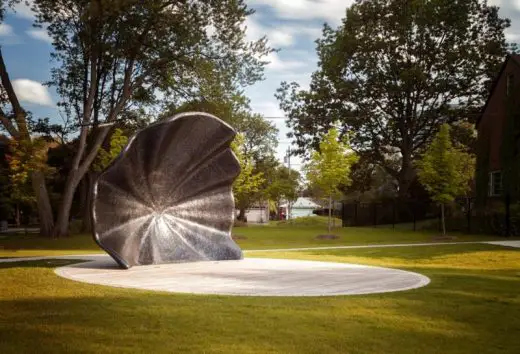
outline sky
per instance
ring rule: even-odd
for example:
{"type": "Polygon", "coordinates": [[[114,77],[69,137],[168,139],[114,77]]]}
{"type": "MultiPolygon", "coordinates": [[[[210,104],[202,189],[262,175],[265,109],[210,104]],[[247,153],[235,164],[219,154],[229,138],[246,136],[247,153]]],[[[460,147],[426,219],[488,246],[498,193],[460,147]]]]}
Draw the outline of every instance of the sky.
{"type": "MultiPolygon", "coordinates": [[[[308,87],[311,73],[316,70],[317,60],[315,49],[315,40],[320,37],[323,24],[327,23],[334,27],[338,26],[345,14],[346,8],[352,4],[354,0],[246,0],[249,6],[257,11],[246,20],[248,40],[257,40],[266,34],[271,47],[279,49],[278,53],[272,53],[267,59],[270,63],[266,66],[265,79],[246,89],[245,93],[251,100],[251,106],[254,113],[259,113],[274,123],[279,130],[279,144],[276,155],[282,162],[290,142],[286,135],[290,131],[285,125],[283,112],[279,108],[274,94],[282,81],[297,81],[303,89],[308,87]]],[[[51,62],[50,55],[52,48],[50,39],[44,30],[32,28],[34,16],[26,5],[19,5],[15,14],[9,14],[0,26],[0,42],[8,70],[16,90],[25,107],[39,117],[49,117],[54,118],[59,116],[56,109],[57,95],[53,89],[42,86],[50,77],[51,62]]],[[[488,0],[489,4],[500,6],[500,16],[510,18],[513,25],[506,31],[506,36],[509,41],[520,43],[520,0],[488,0]]],[[[301,170],[301,158],[291,157],[291,167],[301,170]]]]}

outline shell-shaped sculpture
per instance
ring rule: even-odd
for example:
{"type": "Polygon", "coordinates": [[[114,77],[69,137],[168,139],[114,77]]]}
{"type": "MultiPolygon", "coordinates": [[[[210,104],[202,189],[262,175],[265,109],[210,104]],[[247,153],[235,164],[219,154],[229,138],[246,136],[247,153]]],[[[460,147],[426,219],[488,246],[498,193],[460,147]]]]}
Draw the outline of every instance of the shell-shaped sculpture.
{"type": "Polygon", "coordinates": [[[151,125],[135,134],[121,153],[99,177],[95,184],[92,209],[94,240],[123,268],[139,265],[211,260],[234,260],[242,258],[242,252],[230,235],[235,210],[231,184],[240,172],[240,164],[229,146],[235,135],[233,128],[214,116],[203,113],[184,113],[151,125]]]}

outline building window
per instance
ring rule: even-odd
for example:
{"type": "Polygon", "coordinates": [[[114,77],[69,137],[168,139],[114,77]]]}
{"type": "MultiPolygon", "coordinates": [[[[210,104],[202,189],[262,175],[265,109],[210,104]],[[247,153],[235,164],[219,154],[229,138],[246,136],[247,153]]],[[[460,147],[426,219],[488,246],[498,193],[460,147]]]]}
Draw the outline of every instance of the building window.
{"type": "Polygon", "coordinates": [[[502,195],[503,191],[502,179],[502,175],[501,171],[492,171],[494,172],[490,172],[489,187],[489,195],[492,196],[498,196],[502,195]]]}
{"type": "Polygon", "coordinates": [[[514,78],[515,77],[511,74],[507,76],[506,83],[506,95],[511,97],[513,89],[514,78]]]}

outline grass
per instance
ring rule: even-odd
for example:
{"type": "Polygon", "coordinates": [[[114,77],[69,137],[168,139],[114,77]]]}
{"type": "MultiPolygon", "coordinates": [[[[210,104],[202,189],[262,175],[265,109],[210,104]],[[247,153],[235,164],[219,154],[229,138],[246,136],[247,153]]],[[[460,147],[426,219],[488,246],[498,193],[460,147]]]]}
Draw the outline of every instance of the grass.
{"type": "MultiPolygon", "coordinates": [[[[325,217],[312,217],[290,222],[275,222],[267,226],[252,226],[235,228],[232,233],[238,237],[237,242],[243,250],[259,249],[290,248],[351,245],[414,243],[431,242],[438,233],[426,231],[417,231],[398,229],[393,229],[385,227],[377,228],[336,228],[333,233],[339,237],[331,240],[316,239],[316,235],[327,234],[325,217]]],[[[76,235],[72,237],[59,239],[47,239],[32,235],[10,235],[0,240],[0,257],[52,256],[56,255],[97,253],[102,252],[92,239],[92,235],[76,235]]],[[[456,241],[472,241],[497,240],[497,237],[477,235],[458,234],[456,241]]]]}
{"type": "Polygon", "coordinates": [[[380,265],[416,271],[429,276],[432,282],[426,287],[409,291],[383,294],[314,298],[269,298],[183,295],[114,288],[79,283],[60,278],[53,273],[53,268],[70,262],[61,260],[0,264],[0,353],[39,352],[43,350],[58,353],[78,352],[85,353],[308,353],[520,353],[520,250],[481,244],[440,246],[259,253],[254,256],[307,259],[380,265]]]}

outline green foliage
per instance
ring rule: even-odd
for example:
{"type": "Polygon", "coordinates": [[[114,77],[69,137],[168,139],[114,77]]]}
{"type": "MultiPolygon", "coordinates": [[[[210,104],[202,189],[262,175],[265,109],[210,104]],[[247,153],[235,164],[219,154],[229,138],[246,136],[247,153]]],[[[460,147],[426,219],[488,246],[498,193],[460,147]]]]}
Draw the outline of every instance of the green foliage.
{"type": "Polygon", "coordinates": [[[340,141],[338,132],[336,128],[331,128],[320,143],[319,150],[312,153],[310,161],[305,167],[306,176],[312,188],[318,189],[321,197],[326,197],[329,201],[329,221],[328,228],[330,233],[332,217],[331,214],[332,204],[332,200],[340,194],[340,186],[344,188],[349,186],[352,182],[350,176],[352,165],[356,163],[359,159],[358,155],[351,150],[348,139],[344,138],[345,141],[340,141]]]}
{"type": "Polygon", "coordinates": [[[254,83],[262,78],[265,63],[261,58],[271,52],[265,39],[253,42],[247,41],[243,24],[247,17],[253,13],[242,0],[209,1],[127,0],[92,1],[88,0],[34,0],[38,25],[45,27],[53,41],[55,51],[51,54],[58,64],[52,71],[52,84],[56,86],[61,99],[59,104],[67,115],[74,119],[97,122],[103,113],[107,119],[114,120],[114,112],[119,113],[129,100],[134,104],[149,106],[158,104],[157,93],[161,91],[164,103],[198,100],[217,102],[232,95],[240,88],[254,83]],[[86,97],[90,105],[84,105],[86,97]],[[72,16],[61,16],[65,12],[72,16]],[[91,70],[97,70],[93,76],[91,70]]]}
{"type": "Polygon", "coordinates": [[[298,193],[300,182],[300,176],[299,172],[282,165],[277,165],[266,180],[265,194],[268,199],[274,202],[274,211],[276,212],[280,206],[280,205],[283,200],[292,202],[298,198],[298,193]]]}
{"type": "Polygon", "coordinates": [[[340,135],[352,130],[352,146],[358,152],[366,155],[399,182],[399,193],[406,193],[414,179],[413,161],[425,148],[442,123],[476,117],[487,96],[489,84],[496,76],[507,50],[504,32],[510,25],[509,20],[498,17],[498,9],[479,0],[416,0],[412,1],[394,0],[357,0],[348,9],[341,25],[336,30],[325,24],[322,36],[317,42],[319,69],[313,73],[310,90],[301,90],[298,83],[283,83],[276,94],[281,106],[289,118],[288,124],[293,130],[300,153],[304,154],[312,148],[316,149],[327,130],[337,122],[341,123],[340,135]]]}
{"type": "Polygon", "coordinates": [[[110,142],[110,147],[108,151],[102,148],[101,148],[92,166],[92,170],[99,172],[103,171],[121,152],[128,142],[128,137],[124,135],[122,129],[115,129],[111,137],[110,142]]]}
{"type": "Polygon", "coordinates": [[[36,171],[41,171],[46,174],[50,174],[55,171],[47,165],[47,156],[48,142],[40,138],[36,138],[31,141],[10,139],[9,153],[6,157],[9,167],[9,179],[11,187],[11,198],[17,203],[22,203],[31,204],[36,201],[34,191],[32,188],[30,178],[32,173],[36,171]]]}
{"type": "Polygon", "coordinates": [[[420,160],[417,161],[418,175],[419,180],[430,194],[433,200],[442,204],[452,202],[458,196],[464,195],[470,188],[470,182],[473,177],[474,171],[475,159],[473,155],[453,145],[450,139],[450,125],[444,124],[434,138],[432,142],[420,160]]]}
{"type": "Polygon", "coordinates": [[[236,205],[240,207],[242,204],[247,203],[251,195],[257,193],[260,187],[264,181],[263,174],[254,172],[254,166],[251,158],[245,154],[244,150],[245,142],[244,136],[241,134],[237,134],[234,141],[232,142],[231,146],[240,164],[241,170],[240,174],[233,183],[233,191],[236,205]]]}
{"type": "Polygon", "coordinates": [[[352,165],[358,161],[358,157],[351,149],[348,140],[340,141],[337,129],[331,128],[319,145],[319,151],[314,151],[311,156],[311,160],[305,167],[306,176],[311,186],[317,187],[321,192],[324,197],[335,197],[340,193],[339,186],[349,186],[351,183],[350,174],[352,165]]]}

